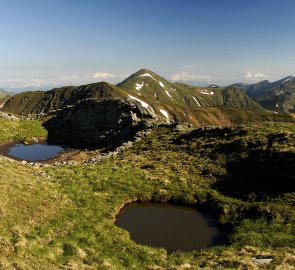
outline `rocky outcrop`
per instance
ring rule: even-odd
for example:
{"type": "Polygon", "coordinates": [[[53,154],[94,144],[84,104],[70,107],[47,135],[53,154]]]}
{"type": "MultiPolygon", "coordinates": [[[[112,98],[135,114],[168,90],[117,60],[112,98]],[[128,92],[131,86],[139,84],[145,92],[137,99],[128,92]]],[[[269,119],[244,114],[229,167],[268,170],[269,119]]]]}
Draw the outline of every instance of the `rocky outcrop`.
{"type": "Polygon", "coordinates": [[[115,147],[135,137],[137,132],[150,128],[157,118],[151,107],[144,108],[138,101],[130,101],[118,99],[106,99],[102,100],[94,99],[88,99],[79,102],[75,105],[71,107],[65,108],[58,113],[55,117],[47,121],[44,125],[48,131],[48,141],[56,143],[64,144],[76,147],[115,147]]]}

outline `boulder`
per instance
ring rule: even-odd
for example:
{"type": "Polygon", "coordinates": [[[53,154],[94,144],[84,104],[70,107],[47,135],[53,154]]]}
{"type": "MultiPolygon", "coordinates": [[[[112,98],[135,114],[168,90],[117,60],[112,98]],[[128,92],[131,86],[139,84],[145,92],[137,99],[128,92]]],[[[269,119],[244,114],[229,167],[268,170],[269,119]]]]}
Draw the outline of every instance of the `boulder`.
{"type": "Polygon", "coordinates": [[[156,121],[157,117],[151,107],[146,108],[142,107],[140,103],[136,101],[130,101],[118,99],[106,99],[102,100],[94,99],[88,99],[79,102],[74,106],[62,110],[53,118],[47,121],[44,125],[48,132],[48,141],[61,144],[64,144],[75,147],[116,147],[124,142],[132,140],[136,135],[137,132],[147,129],[156,121]]]}

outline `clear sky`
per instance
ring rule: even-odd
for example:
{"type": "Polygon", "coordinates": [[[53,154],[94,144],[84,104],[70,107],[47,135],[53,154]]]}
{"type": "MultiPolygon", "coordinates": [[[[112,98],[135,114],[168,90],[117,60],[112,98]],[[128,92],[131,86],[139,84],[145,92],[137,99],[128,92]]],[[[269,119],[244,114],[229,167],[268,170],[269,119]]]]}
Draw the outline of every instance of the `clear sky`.
{"type": "Polygon", "coordinates": [[[51,83],[76,84],[103,80],[117,82],[141,68],[149,68],[168,79],[188,79],[198,81],[213,82],[225,85],[234,82],[253,82],[265,79],[274,80],[290,75],[295,75],[295,0],[289,0],[84,0],[0,0],[0,86],[14,86],[51,83]]]}

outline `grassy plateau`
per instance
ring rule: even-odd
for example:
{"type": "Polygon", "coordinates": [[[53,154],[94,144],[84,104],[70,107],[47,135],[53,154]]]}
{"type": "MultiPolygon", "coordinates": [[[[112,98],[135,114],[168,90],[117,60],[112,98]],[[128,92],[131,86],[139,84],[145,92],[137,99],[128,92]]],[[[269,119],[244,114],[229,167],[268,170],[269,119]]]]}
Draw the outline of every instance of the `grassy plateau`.
{"type": "MultiPolygon", "coordinates": [[[[0,269],[258,269],[295,269],[295,186],[294,182],[295,146],[295,124],[263,122],[258,124],[207,129],[196,129],[187,133],[181,133],[174,130],[172,126],[162,125],[155,128],[150,135],[138,142],[131,148],[111,158],[94,165],[61,166],[45,168],[36,168],[23,165],[19,162],[0,159],[0,269]],[[124,204],[133,201],[148,201],[184,203],[201,210],[207,210],[219,220],[220,226],[231,231],[229,245],[183,253],[179,252],[168,255],[165,250],[139,245],[132,241],[128,233],[114,224],[116,216],[124,204]],[[272,258],[272,263],[265,265],[258,265],[251,258],[272,258]]],[[[0,119],[0,142],[31,137],[43,137],[47,135],[40,121],[12,121],[0,119]]]]}

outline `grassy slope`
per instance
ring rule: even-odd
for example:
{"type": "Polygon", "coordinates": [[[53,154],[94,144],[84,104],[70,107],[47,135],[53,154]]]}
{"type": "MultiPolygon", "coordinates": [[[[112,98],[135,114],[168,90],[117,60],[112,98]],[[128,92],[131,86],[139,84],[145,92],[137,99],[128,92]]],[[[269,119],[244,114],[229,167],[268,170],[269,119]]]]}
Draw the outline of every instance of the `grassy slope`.
{"type": "Polygon", "coordinates": [[[42,126],[42,122],[38,120],[34,120],[30,121],[26,120],[18,120],[14,121],[3,119],[0,118],[0,143],[3,142],[11,140],[18,140],[31,137],[45,137],[47,136],[47,132],[42,126]]]}
{"type": "MultiPolygon", "coordinates": [[[[294,153],[294,124],[266,123],[239,129],[218,129],[211,131],[198,131],[187,137],[182,137],[165,127],[158,127],[152,135],[117,157],[97,165],[53,168],[45,169],[31,169],[14,162],[0,161],[1,186],[0,193],[1,236],[0,241],[0,264],[5,270],[13,266],[22,269],[53,269],[57,268],[82,269],[182,269],[190,265],[192,269],[214,269],[223,265],[228,269],[259,269],[251,262],[250,257],[273,257],[275,262],[264,269],[290,269],[295,263],[294,204],[295,200],[294,189],[273,197],[245,196],[241,194],[227,195],[228,189],[225,182],[217,181],[227,175],[226,166],[229,161],[247,157],[254,151],[267,149],[267,144],[273,153],[294,153]],[[169,256],[162,250],[137,245],[129,238],[128,233],[114,226],[115,215],[124,203],[135,199],[162,201],[170,200],[208,205],[219,218],[221,223],[236,226],[231,246],[169,256]],[[281,135],[275,136],[271,134],[285,134],[287,139],[281,140],[281,135]],[[274,138],[270,146],[269,138],[274,138]]],[[[30,124],[38,126],[38,122],[26,122],[27,128],[19,129],[17,136],[22,137],[28,134],[36,136],[30,124]]],[[[14,129],[6,123],[6,130],[14,129]]],[[[9,122],[13,126],[17,122],[9,122]]]]}
{"type": "MultiPolygon", "coordinates": [[[[39,171],[14,163],[0,160],[0,173],[1,177],[0,186],[0,217],[1,215],[0,230],[1,234],[0,241],[0,263],[1,269],[11,269],[12,266],[17,267],[15,269],[41,269],[38,264],[39,260],[37,257],[26,255],[26,250],[30,247],[32,252],[34,248],[27,237],[28,233],[40,226],[46,226],[52,218],[58,216],[59,211],[66,207],[70,207],[70,203],[63,195],[59,193],[56,186],[50,181],[39,171]]],[[[46,261],[47,269],[52,269],[53,266],[47,256],[46,261]]],[[[65,228],[60,229],[65,231],[65,228]]]]}

